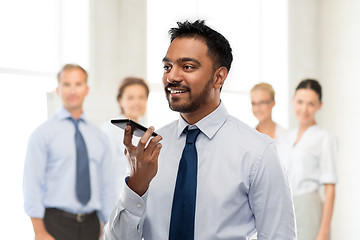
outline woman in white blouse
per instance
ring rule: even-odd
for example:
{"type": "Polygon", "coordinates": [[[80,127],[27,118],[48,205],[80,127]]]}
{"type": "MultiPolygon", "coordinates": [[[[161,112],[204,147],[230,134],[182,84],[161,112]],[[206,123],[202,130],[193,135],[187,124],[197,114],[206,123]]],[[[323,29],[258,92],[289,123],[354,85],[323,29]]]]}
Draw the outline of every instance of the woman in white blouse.
{"type": "Polygon", "coordinates": [[[252,88],[250,92],[253,115],[257,118],[259,122],[255,129],[260,132],[266,134],[272,138],[276,139],[285,132],[284,129],[272,120],[272,110],[275,105],[275,92],[273,88],[270,84],[266,83],[259,83],[252,88]]]}
{"type": "Polygon", "coordinates": [[[286,165],[292,191],[296,216],[298,235],[298,240],[328,240],[330,233],[330,227],[334,204],[335,194],[335,185],[337,180],[335,168],[335,157],[337,150],[337,141],[335,137],[318,126],[315,119],[316,113],[321,109],[322,103],[322,93],[320,84],[316,80],[310,79],[302,80],[296,89],[293,99],[293,104],[298,123],[298,128],[290,131],[286,134],[280,137],[278,144],[280,156],[284,161],[286,165]],[[323,187],[324,191],[324,199],[322,200],[318,191],[323,187]]]}
{"type": "MultiPolygon", "coordinates": [[[[144,124],[143,117],[146,111],[149,92],[149,87],[143,79],[134,77],[128,77],[123,79],[118,89],[117,99],[118,105],[119,103],[120,114],[116,119],[124,118],[128,118],[140,123],[144,124]]],[[[107,122],[103,124],[102,129],[108,137],[109,141],[110,148],[114,164],[114,168],[116,168],[118,179],[116,179],[117,186],[117,194],[119,194],[123,185],[125,175],[129,167],[128,160],[124,154],[124,150],[123,139],[124,132],[123,130],[107,121],[107,122]]],[[[134,136],[133,139],[134,145],[139,139],[134,136]]]]}

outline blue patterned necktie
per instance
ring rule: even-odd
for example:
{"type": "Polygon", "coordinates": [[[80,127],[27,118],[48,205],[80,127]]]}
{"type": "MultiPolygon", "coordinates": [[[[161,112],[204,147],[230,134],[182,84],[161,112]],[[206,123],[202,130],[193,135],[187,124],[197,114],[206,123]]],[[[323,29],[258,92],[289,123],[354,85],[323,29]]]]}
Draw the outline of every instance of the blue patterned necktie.
{"type": "Polygon", "coordinates": [[[76,120],[72,118],[69,119],[74,123],[75,129],[75,134],[76,156],[76,194],[77,198],[82,205],[86,205],[90,199],[91,193],[90,183],[89,162],[88,154],[86,144],[80,131],[78,126],[80,119],[76,120]]]}
{"type": "Polygon", "coordinates": [[[186,142],[179,165],[174,194],[171,216],[169,236],[169,240],[194,240],[195,209],[196,203],[197,177],[197,165],[198,167],[197,153],[195,143],[196,139],[200,132],[198,128],[189,130],[187,127],[184,131],[187,135],[186,142]]]}

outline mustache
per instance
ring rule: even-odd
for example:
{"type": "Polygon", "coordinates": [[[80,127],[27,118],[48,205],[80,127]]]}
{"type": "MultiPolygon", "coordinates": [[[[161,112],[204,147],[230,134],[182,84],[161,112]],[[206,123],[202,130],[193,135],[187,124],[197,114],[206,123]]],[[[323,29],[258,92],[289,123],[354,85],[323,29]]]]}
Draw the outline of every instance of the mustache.
{"type": "Polygon", "coordinates": [[[165,87],[165,91],[169,91],[166,89],[171,88],[180,88],[185,90],[190,91],[190,88],[187,86],[183,86],[179,83],[168,83],[165,87]]]}

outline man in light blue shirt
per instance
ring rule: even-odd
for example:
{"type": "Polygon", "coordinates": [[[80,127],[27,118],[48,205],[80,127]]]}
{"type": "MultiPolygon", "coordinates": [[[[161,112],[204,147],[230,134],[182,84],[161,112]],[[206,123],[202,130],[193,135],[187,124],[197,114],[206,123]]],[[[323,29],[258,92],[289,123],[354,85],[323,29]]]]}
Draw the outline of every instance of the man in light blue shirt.
{"type": "Polygon", "coordinates": [[[105,229],[104,236],[106,240],[164,240],[168,239],[197,240],[248,240],[256,231],[259,240],[291,240],[296,239],[294,214],[289,185],[284,168],[278,157],[276,148],[273,140],[251,128],[229,114],[220,98],[220,92],[231,66],[232,58],[231,48],[228,42],[221,34],[206,26],[203,21],[190,22],[186,21],[171,29],[171,43],[163,60],[164,69],[163,82],[170,109],[180,112],[180,118],[156,132],[158,136],[151,138],[154,128],[150,127],[135,147],[131,142],[131,126],[125,128],[124,142],[132,170],[124,185],[121,195],[105,229]],[[196,187],[195,195],[196,201],[194,210],[191,215],[189,209],[193,200],[189,187],[194,188],[186,179],[195,177],[188,174],[190,166],[188,156],[194,153],[194,147],[187,147],[195,143],[197,166],[196,187]],[[201,130],[194,143],[187,139],[187,133],[201,130]],[[182,181],[186,183],[184,188],[179,187],[182,181]],[[193,223],[190,227],[188,223],[190,218],[193,223]],[[183,164],[185,158],[188,163],[183,164]]]}
{"type": "Polygon", "coordinates": [[[50,119],[35,130],[29,139],[24,171],[24,201],[25,211],[31,218],[33,225],[36,239],[54,239],[59,240],[98,239],[100,232],[100,222],[105,223],[108,219],[116,200],[114,188],[114,174],[106,136],[94,125],[85,118],[82,108],[83,102],[89,90],[87,83],[87,73],[80,65],[66,64],[58,74],[58,84],[57,93],[61,97],[63,105],[50,119]],[[76,128],[73,121],[76,121],[87,150],[87,176],[91,177],[88,183],[90,194],[85,203],[78,200],[76,187],[77,181],[76,175],[77,167],[77,147],[74,139],[76,128]]]}

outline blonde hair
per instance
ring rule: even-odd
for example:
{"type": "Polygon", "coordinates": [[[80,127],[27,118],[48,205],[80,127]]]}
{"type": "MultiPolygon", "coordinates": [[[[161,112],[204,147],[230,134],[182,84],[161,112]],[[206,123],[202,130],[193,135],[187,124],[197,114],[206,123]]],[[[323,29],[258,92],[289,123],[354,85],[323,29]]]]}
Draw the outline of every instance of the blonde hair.
{"type": "Polygon", "coordinates": [[[85,79],[87,83],[88,78],[88,74],[86,70],[82,67],[80,65],[74,64],[65,64],[58,73],[57,75],[58,83],[59,83],[61,78],[61,74],[65,72],[65,71],[69,71],[77,69],[82,71],[85,75],[85,79]]]}
{"type": "Polygon", "coordinates": [[[272,86],[272,85],[269,84],[264,82],[260,82],[262,83],[259,83],[253,86],[250,92],[252,92],[256,90],[263,90],[267,91],[270,95],[272,101],[273,100],[274,102],[275,98],[275,92],[272,86]]]}

